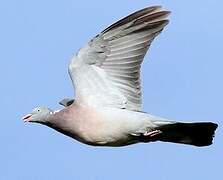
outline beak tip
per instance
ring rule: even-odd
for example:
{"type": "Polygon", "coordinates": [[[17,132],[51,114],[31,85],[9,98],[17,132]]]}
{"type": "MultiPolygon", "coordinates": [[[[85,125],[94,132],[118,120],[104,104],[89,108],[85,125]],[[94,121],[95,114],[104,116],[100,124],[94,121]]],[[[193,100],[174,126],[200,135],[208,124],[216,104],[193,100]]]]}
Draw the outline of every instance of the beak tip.
{"type": "Polygon", "coordinates": [[[31,116],[33,115],[29,114],[28,114],[24,116],[23,115],[22,119],[24,122],[28,122],[29,121],[31,116]]]}

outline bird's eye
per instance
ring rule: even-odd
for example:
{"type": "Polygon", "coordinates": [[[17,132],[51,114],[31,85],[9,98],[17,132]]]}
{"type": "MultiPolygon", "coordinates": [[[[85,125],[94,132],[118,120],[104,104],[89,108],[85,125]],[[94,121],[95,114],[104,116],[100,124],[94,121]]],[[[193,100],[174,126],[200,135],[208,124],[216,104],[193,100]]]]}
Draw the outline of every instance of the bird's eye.
{"type": "Polygon", "coordinates": [[[40,112],[40,109],[38,109],[37,112],[40,112]]]}

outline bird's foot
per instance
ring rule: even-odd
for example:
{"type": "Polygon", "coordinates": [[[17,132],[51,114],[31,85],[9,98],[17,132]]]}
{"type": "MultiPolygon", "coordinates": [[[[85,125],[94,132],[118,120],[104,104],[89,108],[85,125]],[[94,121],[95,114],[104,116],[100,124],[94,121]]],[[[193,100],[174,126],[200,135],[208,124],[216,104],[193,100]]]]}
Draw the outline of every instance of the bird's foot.
{"type": "Polygon", "coordinates": [[[153,130],[155,131],[146,132],[142,135],[147,136],[148,136],[152,138],[153,137],[157,135],[162,133],[162,131],[158,130],[153,130]]]}

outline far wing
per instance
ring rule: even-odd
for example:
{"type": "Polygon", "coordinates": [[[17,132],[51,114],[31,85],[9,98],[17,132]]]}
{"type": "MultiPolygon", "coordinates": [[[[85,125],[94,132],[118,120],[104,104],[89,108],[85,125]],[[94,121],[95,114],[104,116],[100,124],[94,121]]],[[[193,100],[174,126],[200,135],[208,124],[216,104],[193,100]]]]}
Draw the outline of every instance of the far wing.
{"type": "Polygon", "coordinates": [[[69,98],[66,98],[62,99],[60,102],[59,100],[59,104],[65,107],[70,106],[72,103],[73,105],[74,99],[69,98]]]}
{"type": "Polygon", "coordinates": [[[143,9],[132,14],[115,23],[107,28],[94,38],[84,47],[77,54],[71,61],[69,68],[69,73],[75,88],[76,88],[76,98],[79,103],[97,106],[105,106],[120,108],[125,108],[131,110],[140,111],[142,103],[140,80],[140,68],[144,57],[152,41],[163,29],[168,23],[167,17],[170,12],[161,10],[160,6],[154,6],[143,9]]]}

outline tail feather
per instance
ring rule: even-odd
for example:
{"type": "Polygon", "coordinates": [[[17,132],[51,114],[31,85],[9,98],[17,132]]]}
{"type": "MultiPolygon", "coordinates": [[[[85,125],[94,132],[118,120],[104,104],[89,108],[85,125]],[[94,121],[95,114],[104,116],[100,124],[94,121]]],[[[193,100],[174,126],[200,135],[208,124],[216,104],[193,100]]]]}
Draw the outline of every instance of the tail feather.
{"type": "Polygon", "coordinates": [[[213,139],[215,131],[218,126],[217,124],[210,122],[189,123],[188,123],[177,123],[179,122],[171,124],[166,125],[162,125],[156,129],[161,131],[161,133],[156,136],[156,140],[167,142],[172,142],[177,143],[188,144],[196,146],[207,146],[212,144],[213,139]]]}

